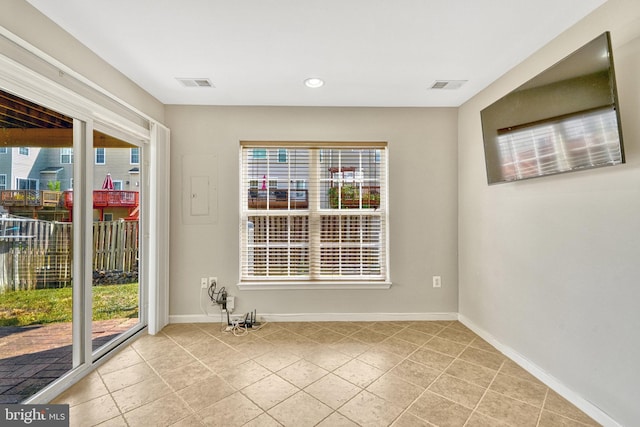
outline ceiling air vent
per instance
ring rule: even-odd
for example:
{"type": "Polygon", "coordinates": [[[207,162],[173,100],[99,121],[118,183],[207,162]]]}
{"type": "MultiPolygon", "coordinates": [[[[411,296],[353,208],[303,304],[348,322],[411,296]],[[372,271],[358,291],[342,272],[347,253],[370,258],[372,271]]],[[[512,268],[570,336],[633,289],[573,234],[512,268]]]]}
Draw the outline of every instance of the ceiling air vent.
{"type": "Polygon", "coordinates": [[[458,89],[468,81],[466,80],[436,80],[430,87],[430,89],[436,89],[436,90],[440,89],[453,90],[458,89]]]}
{"type": "Polygon", "coordinates": [[[188,87],[195,87],[210,88],[214,87],[210,79],[206,78],[176,78],[183,86],[188,87]]]}

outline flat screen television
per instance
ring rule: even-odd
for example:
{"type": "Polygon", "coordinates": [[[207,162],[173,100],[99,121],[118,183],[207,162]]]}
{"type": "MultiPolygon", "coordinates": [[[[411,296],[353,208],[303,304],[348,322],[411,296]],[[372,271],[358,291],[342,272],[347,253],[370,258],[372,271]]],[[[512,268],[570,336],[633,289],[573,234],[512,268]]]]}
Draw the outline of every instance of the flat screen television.
{"type": "Polygon", "coordinates": [[[606,32],[481,111],[481,116],[488,184],[502,183],[598,167],[617,165],[625,162],[610,35],[606,32]]]}

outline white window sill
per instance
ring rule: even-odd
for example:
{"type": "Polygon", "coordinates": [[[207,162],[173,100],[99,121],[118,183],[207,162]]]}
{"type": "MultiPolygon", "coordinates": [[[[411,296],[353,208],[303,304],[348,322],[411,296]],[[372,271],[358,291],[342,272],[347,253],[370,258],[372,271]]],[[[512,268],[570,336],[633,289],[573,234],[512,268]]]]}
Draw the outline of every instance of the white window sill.
{"type": "Polygon", "coordinates": [[[386,281],[375,282],[357,281],[300,281],[282,282],[260,281],[247,281],[236,284],[239,290],[329,290],[352,290],[363,289],[367,290],[380,289],[389,289],[393,283],[386,281]]]}

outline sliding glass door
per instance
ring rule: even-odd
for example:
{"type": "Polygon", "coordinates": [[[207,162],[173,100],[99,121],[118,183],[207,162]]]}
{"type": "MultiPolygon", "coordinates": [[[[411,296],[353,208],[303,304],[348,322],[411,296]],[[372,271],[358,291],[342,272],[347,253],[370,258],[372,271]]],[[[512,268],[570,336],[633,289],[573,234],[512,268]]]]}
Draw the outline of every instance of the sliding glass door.
{"type": "Polygon", "coordinates": [[[75,255],[79,252],[73,250],[74,219],[68,201],[73,192],[74,174],[73,142],[74,122],[72,118],[7,92],[0,90],[0,402],[17,403],[28,398],[79,365],[80,361],[73,357],[73,347],[79,343],[74,334],[73,300],[77,297],[73,274],[75,255]]]}
{"type": "Polygon", "coordinates": [[[142,141],[121,131],[108,132],[109,126],[86,117],[74,117],[0,88],[0,403],[15,403],[29,401],[46,389],[54,388],[75,370],[90,365],[125,339],[145,326],[146,316],[141,309],[144,298],[144,244],[140,231],[145,223],[145,195],[142,141]]]}
{"type": "Polygon", "coordinates": [[[93,141],[94,151],[92,161],[93,165],[92,188],[92,289],[92,348],[96,356],[100,356],[111,344],[133,329],[141,327],[141,293],[140,280],[141,268],[140,248],[141,212],[144,192],[141,169],[141,147],[130,143],[103,132],[95,132],[93,141]]]}

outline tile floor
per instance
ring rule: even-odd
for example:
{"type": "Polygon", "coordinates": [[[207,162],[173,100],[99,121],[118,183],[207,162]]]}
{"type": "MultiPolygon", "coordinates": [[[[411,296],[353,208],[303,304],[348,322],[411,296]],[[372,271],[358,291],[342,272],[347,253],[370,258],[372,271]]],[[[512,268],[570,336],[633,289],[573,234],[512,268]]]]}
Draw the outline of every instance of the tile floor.
{"type": "Polygon", "coordinates": [[[171,324],[158,335],[141,337],[53,402],[70,404],[71,426],[258,426],[322,426],[326,427],[359,426],[440,426],[495,427],[506,426],[531,427],[599,425],[458,322],[348,322],[270,323],[241,337],[221,331],[221,324],[171,324]]]}

